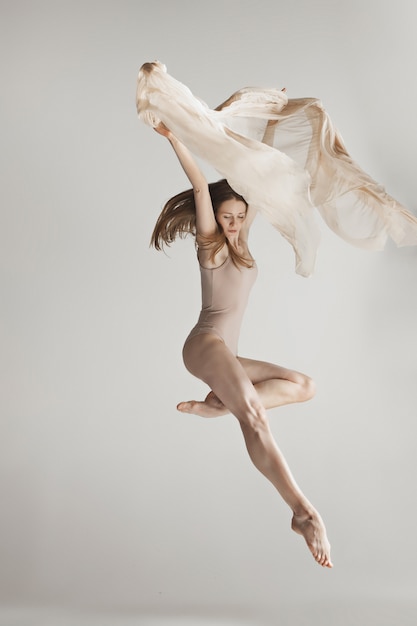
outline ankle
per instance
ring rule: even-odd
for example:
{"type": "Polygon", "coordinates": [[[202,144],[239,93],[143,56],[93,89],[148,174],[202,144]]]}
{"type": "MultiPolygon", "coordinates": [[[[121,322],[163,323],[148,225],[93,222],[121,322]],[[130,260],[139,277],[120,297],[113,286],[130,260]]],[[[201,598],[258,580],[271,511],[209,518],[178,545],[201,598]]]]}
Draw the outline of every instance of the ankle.
{"type": "Polygon", "coordinates": [[[313,506],[308,502],[301,502],[303,503],[299,503],[292,508],[293,513],[294,517],[301,518],[308,518],[313,516],[315,512],[315,510],[313,506]]]}

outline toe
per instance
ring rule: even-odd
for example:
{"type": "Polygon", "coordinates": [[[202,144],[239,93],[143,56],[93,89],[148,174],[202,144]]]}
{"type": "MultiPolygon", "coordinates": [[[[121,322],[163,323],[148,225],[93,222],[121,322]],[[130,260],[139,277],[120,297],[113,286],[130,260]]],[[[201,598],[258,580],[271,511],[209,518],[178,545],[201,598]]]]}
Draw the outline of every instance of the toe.
{"type": "Polygon", "coordinates": [[[177,406],[177,410],[181,411],[182,412],[189,412],[189,411],[191,407],[191,402],[187,401],[189,402],[180,402],[177,406]]]}

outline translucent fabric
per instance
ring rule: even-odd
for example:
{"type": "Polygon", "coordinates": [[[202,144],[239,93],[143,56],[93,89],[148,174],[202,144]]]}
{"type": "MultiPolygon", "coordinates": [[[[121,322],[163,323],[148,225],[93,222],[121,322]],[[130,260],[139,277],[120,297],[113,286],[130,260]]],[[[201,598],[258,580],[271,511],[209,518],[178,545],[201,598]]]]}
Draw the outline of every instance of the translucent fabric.
{"type": "Polygon", "coordinates": [[[277,89],[246,88],[238,91],[214,110],[193,95],[187,87],[168,74],[163,63],[145,63],[139,72],[137,91],[137,108],[139,116],[145,123],[155,127],[161,121],[195,154],[210,163],[248,203],[262,213],[293,247],[296,258],[296,272],[304,277],[313,273],[319,238],[315,207],[330,228],[346,241],[354,245],[372,250],[382,249],[389,235],[397,245],[417,245],[417,219],[392,197],[351,159],[339,135],[319,100],[312,98],[288,99],[285,93],[277,89]]]}

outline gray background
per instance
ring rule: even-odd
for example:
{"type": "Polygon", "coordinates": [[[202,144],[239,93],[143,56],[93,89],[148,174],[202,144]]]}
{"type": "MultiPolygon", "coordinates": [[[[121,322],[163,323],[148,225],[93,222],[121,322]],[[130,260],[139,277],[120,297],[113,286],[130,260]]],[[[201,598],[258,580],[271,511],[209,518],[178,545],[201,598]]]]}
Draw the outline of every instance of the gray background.
{"type": "MultiPolygon", "coordinates": [[[[245,319],[239,348],[242,355],[275,361],[315,377],[319,393],[311,403],[270,411],[273,430],[301,486],[324,516],[333,548],[334,570],[324,571],[314,563],[302,539],[290,532],[290,512],[264,478],[250,464],[234,417],[206,420],[176,412],[177,401],[203,396],[207,389],[184,370],[180,348],[199,311],[199,278],[192,240],[180,241],[165,256],[148,248],[149,236],[163,201],[188,185],[166,142],[137,120],[134,100],[137,72],[142,62],[157,59],[212,107],[244,85],[286,86],[290,97],[320,96],[355,160],[416,214],[416,9],[410,0],[270,1],[37,1],[0,2],[1,121],[1,307],[0,568],[1,626],[45,625],[275,624],[286,625],[415,624],[417,610],[415,457],[417,249],[388,247],[383,253],[367,253],[348,246],[325,228],[315,275],[307,280],[295,275],[291,247],[259,216],[254,225],[250,246],[261,270],[245,319]]],[[[207,167],[210,180],[219,177],[207,167]]]]}

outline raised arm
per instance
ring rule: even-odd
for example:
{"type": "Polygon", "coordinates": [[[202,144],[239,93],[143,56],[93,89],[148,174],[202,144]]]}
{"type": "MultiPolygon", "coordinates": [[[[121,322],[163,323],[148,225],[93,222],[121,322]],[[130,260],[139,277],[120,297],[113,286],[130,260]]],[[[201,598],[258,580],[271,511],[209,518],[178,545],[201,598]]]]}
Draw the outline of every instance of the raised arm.
{"type": "Polygon", "coordinates": [[[242,227],[241,233],[241,237],[247,244],[249,235],[250,228],[256,216],[257,212],[257,211],[254,207],[250,206],[249,206],[247,211],[246,218],[242,227]]]}
{"type": "Polygon", "coordinates": [[[154,129],[160,134],[168,139],[181,165],[193,188],[196,211],[196,228],[197,236],[209,237],[219,230],[215,218],[207,181],[190,152],[172,133],[162,122],[154,129]]]}

